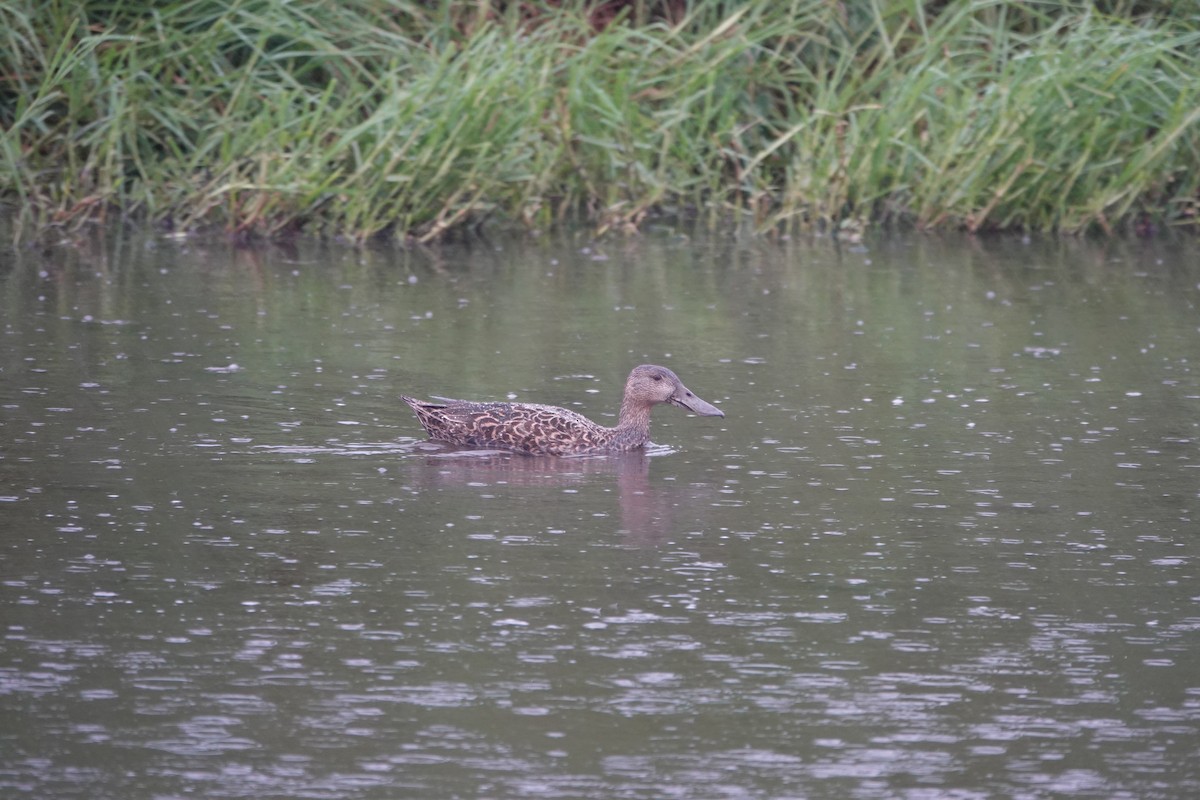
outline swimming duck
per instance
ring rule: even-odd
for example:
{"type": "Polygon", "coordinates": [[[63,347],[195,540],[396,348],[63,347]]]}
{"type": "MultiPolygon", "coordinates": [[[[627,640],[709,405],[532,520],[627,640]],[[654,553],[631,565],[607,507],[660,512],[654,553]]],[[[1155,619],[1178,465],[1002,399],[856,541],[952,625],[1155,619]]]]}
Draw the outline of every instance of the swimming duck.
{"type": "Polygon", "coordinates": [[[602,426],[571,410],[547,405],[504,402],[478,402],[447,399],[441,402],[426,402],[406,396],[400,396],[413,410],[431,439],[464,446],[505,449],[531,455],[567,455],[636,450],[648,443],[652,407],[661,403],[675,405],[702,416],[725,416],[722,411],[693,394],[669,368],[653,365],[640,365],[632,370],[626,382],[617,425],[611,428],[602,426]]]}

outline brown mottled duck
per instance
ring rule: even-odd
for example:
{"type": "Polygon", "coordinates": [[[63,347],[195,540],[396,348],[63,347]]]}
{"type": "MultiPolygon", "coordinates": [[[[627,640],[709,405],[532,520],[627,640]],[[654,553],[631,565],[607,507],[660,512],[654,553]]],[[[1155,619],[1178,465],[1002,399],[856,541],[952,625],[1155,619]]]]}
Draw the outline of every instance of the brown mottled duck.
{"type": "Polygon", "coordinates": [[[722,411],[693,394],[670,369],[653,365],[641,365],[632,370],[626,382],[617,425],[611,428],[602,426],[571,410],[547,405],[504,402],[479,402],[455,400],[428,402],[405,396],[400,396],[412,409],[431,439],[463,446],[510,450],[525,454],[558,456],[635,450],[648,444],[652,407],[661,403],[675,405],[702,416],[725,416],[722,411]]]}

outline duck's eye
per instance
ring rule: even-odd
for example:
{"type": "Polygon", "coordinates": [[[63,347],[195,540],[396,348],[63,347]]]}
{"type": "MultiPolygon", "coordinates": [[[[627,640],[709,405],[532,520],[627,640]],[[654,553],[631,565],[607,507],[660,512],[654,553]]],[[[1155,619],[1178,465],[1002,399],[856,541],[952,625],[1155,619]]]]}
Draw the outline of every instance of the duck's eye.
{"type": "Polygon", "coordinates": [[[656,381],[660,381],[662,380],[662,376],[660,375],[653,375],[652,378],[656,381]]]}

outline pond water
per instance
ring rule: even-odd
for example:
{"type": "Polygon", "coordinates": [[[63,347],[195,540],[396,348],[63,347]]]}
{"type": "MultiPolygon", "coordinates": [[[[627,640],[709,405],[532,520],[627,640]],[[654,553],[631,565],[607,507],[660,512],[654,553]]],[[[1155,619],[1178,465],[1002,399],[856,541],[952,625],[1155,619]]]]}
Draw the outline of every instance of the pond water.
{"type": "Polygon", "coordinates": [[[582,238],[485,241],[412,251],[313,244],[252,249],[150,236],[0,254],[0,796],[99,798],[1174,798],[1200,794],[1200,253],[1196,240],[1108,241],[886,237],[845,249],[828,242],[691,238],[665,230],[597,245],[582,238]],[[399,393],[556,403],[612,425],[625,374],[642,362],[665,364],[727,417],[706,419],[659,407],[647,453],[566,460],[456,451],[428,443],[399,393]]]}

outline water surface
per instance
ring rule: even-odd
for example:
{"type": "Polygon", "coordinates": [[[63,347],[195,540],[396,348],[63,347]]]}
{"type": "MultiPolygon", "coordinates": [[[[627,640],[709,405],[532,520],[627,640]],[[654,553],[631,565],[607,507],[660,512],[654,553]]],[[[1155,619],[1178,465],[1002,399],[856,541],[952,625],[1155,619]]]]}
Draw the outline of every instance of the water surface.
{"type": "Polygon", "coordinates": [[[1192,240],[1131,242],[893,237],[842,250],[825,241],[694,240],[666,230],[628,241],[492,241],[413,252],[317,245],[251,248],[138,236],[0,256],[0,793],[10,797],[421,798],[955,798],[1022,797],[1175,798],[1200,792],[1200,448],[1200,252],[1192,240]],[[611,425],[625,373],[639,362],[663,363],[728,416],[717,420],[659,408],[648,453],[562,460],[451,451],[426,443],[398,393],[559,403],[611,425]]]}

